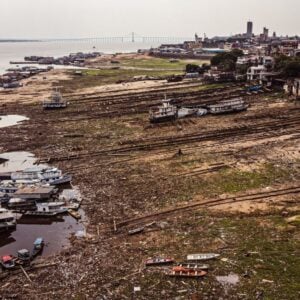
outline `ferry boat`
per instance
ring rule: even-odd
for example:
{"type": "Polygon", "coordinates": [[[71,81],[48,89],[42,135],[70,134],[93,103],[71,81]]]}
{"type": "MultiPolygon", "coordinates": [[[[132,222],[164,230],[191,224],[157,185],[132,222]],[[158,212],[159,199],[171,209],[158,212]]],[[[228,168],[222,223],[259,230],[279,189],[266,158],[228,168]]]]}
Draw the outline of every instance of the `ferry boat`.
{"type": "Polygon", "coordinates": [[[151,109],[149,112],[149,117],[150,123],[160,123],[164,122],[173,121],[177,119],[178,117],[178,108],[170,103],[173,100],[167,99],[166,98],[162,101],[162,105],[160,106],[156,109],[151,109]]]}
{"type": "Polygon", "coordinates": [[[2,208],[0,208],[0,232],[12,230],[16,228],[16,218],[13,213],[12,213],[6,209],[2,208]]]}
{"type": "Polygon", "coordinates": [[[72,176],[68,174],[63,175],[61,170],[57,168],[47,167],[49,168],[35,167],[31,167],[33,168],[28,168],[22,171],[12,173],[11,175],[11,179],[15,182],[21,183],[25,181],[28,181],[28,183],[34,183],[41,182],[46,184],[55,185],[59,185],[71,182],[72,178],[72,176]]]}
{"type": "Polygon", "coordinates": [[[64,202],[49,202],[45,203],[36,203],[36,208],[38,208],[34,211],[29,211],[25,212],[24,216],[41,217],[54,217],[60,214],[64,214],[68,212],[68,209],[64,206],[64,202]]]}
{"type": "Polygon", "coordinates": [[[44,100],[43,103],[43,109],[58,109],[65,108],[67,107],[67,103],[63,98],[61,94],[58,90],[59,89],[55,89],[55,91],[53,91],[52,95],[50,100],[44,100]]]}
{"type": "Polygon", "coordinates": [[[222,114],[239,112],[244,111],[248,109],[249,105],[244,102],[241,98],[235,98],[237,99],[225,100],[220,102],[220,103],[213,105],[209,105],[208,108],[210,113],[213,114],[222,114]]]}

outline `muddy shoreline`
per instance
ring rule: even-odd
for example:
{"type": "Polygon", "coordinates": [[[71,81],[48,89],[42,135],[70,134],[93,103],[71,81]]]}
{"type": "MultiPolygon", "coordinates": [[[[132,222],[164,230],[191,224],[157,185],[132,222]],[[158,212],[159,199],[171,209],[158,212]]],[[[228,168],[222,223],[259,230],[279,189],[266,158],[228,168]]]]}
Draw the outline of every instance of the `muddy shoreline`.
{"type": "MultiPolygon", "coordinates": [[[[1,151],[29,151],[42,159],[49,159],[65,172],[72,172],[74,185],[78,185],[84,197],[82,206],[89,220],[86,238],[71,237],[71,247],[44,261],[57,266],[29,272],[32,283],[23,275],[13,275],[3,280],[0,290],[4,298],[13,295],[20,299],[56,298],[99,299],[176,299],[217,299],[224,296],[225,287],[217,281],[216,276],[227,276],[232,273],[240,277],[240,282],[225,289],[232,299],[240,299],[241,295],[248,295],[250,300],[262,291],[271,298],[276,294],[283,296],[288,290],[287,277],[293,284],[297,278],[294,268],[288,268],[287,274],[278,276],[279,261],[284,261],[289,267],[298,246],[297,226],[287,224],[286,218],[299,212],[299,192],[283,193],[277,191],[300,186],[298,138],[299,129],[298,106],[276,91],[245,98],[251,105],[249,110],[240,114],[184,119],[172,123],[155,126],[149,125],[147,112],[150,106],[158,104],[167,88],[178,103],[203,103],[216,101],[240,93],[241,86],[197,86],[189,81],[178,90],[175,85],[159,82],[154,83],[159,92],[131,82],[126,87],[117,84],[107,95],[96,85],[92,95],[86,95],[84,90],[78,89],[69,73],[62,75],[68,87],[74,86],[74,93],[69,93],[67,97],[70,104],[66,110],[46,112],[42,110],[39,101],[41,94],[50,93],[53,82],[36,81],[30,88],[42,92],[32,96],[30,106],[16,93],[4,95],[8,104],[2,108],[3,112],[26,115],[30,118],[24,125],[0,129],[2,138],[0,144],[1,151]],[[166,277],[164,268],[145,268],[143,262],[150,256],[172,256],[178,261],[183,261],[188,253],[211,252],[220,253],[223,260],[210,261],[210,271],[203,280],[179,280],[166,277]],[[162,211],[206,201],[232,198],[248,200],[246,195],[263,193],[264,197],[254,200],[223,202],[214,207],[202,205],[152,217],[162,211]],[[151,223],[156,223],[143,234],[128,237],[128,230],[151,223]],[[141,291],[133,295],[134,287],[141,287],[141,291]],[[115,87],[126,89],[121,95],[115,87]],[[269,263],[274,254],[277,258],[275,262],[269,263]],[[273,281],[269,286],[262,279],[273,281]],[[151,216],[144,220],[138,219],[147,215],[151,216]]],[[[289,292],[292,299],[296,292],[291,288],[289,292]]],[[[60,79],[59,74],[55,73],[55,78],[60,79]]],[[[29,89],[26,99],[31,97],[29,89]]]]}

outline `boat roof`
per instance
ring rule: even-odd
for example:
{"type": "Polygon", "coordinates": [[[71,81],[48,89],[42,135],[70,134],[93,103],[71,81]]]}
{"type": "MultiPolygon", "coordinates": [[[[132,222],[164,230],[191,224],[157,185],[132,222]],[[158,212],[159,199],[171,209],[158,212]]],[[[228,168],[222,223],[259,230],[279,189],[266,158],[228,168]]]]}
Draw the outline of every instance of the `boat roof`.
{"type": "Polygon", "coordinates": [[[46,202],[44,203],[37,203],[37,206],[50,206],[48,207],[53,206],[61,206],[65,204],[64,202],[46,202]]]}
{"type": "Polygon", "coordinates": [[[32,194],[47,194],[53,192],[53,190],[56,188],[52,186],[32,186],[28,187],[20,188],[15,194],[15,195],[32,194]]]}
{"type": "Polygon", "coordinates": [[[20,254],[28,254],[29,252],[30,251],[26,249],[22,249],[17,252],[20,254]]]}
{"type": "Polygon", "coordinates": [[[13,258],[13,257],[9,255],[6,255],[1,258],[1,259],[4,263],[7,262],[11,261],[13,258]]]}
{"type": "Polygon", "coordinates": [[[38,245],[43,243],[43,238],[37,238],[34,243],[34,245],[38,245]]]}

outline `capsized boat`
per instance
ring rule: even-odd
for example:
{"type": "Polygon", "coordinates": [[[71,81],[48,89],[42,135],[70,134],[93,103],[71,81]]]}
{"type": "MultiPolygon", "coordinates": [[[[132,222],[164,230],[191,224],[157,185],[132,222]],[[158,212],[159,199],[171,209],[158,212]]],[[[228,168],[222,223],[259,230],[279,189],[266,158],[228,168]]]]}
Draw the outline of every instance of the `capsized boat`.
{"type": "Polygon", "coordinates": [[[170,264],[174,263],[174,259],[172,258],[162,258],[159,257],[155,258],[150,258],[146,260],[145,265],[148,266],[152,266],[163,265],[170,264]]]}
{"type": "Polygon", "coordinates": [[[203,254],[191,254],[187,256],[187,261],[202,261],[214,259],[219,257],[221,255],[219,254],[210,253],[207,253],[203,254]]]}

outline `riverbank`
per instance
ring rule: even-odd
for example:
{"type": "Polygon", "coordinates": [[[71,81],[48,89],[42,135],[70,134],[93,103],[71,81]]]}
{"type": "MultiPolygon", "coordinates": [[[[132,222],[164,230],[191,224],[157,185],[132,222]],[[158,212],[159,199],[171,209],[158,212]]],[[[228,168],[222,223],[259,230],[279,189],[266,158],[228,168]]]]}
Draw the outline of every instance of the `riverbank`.
{"type": "MultiPolygon", "coordinates": [[[[78,77],[70,71],[51,71],[45,80],[40,77],[16,91],[1,93],[1,113],[25,115],[30,119],[23,125],[1,129],[0,148],[3,152],[25,150],[33,153],[41,159],[56,165],[65,172],[71,172],[84,197],[83,208],[88,217],[87,236],[82,238],[72,237],[72,246],[46,261],[56,266],[29,272],[30,280],[20,273],[3,279],[0,290],[4,298],[15,294],[21,299],[56,298],[95,299],[99,297],[110,299],[156,299],[218,299],[223,298],[244,299],[295,299],[298,295],[299,269],[299,223],[289,221],[290,217],[299,215],[299,189],[300,185],[299,156],[299,130],[298,105],[276,92],[241,97],[250,104],[249,110],[238,114],[183,119],[160,125],[149,125],[148,108],[160,104],[166,93],[180,105],[215,103],[229,97],[239,97],[244,87],[238,84],[204,85],[200,80],[185,80],[179,83],[168,83],[164,80],[134,82],[115,84],[116,80],[124,77],[124,69],[115,70],[110,74],[98,69],[78,77]],[[219,259],[209,262],[209,273],[201,280],[168,278],[165,273],[169,268],[146,268],[144,263],[147,258],[156,256],[171,257],[180,263],[191,253],[216,253],[221,255],[219,259]],[[50,93],[59,83],[69,104],[67,109],[47,112],[42,110],[40,99],[50,93]],[[127,231],[142,227],[147,228],[140,234],[129,236],[127,231]],[[234,283],[224,284],[224,277],[234,275],[234,283]]],[[[120,67],[137,66],[155,72],[176,72],[182,70],[183,61],[177,66],[165,60],[154,62],[142,60],[126,62],[126,58],[114,57],[120,67]]],[[[90,67],[100,68],[104,62],[91,62],[90,67]]],[[[140,69],[131,71],[130,76],[140,76],[140,69]]]]}

